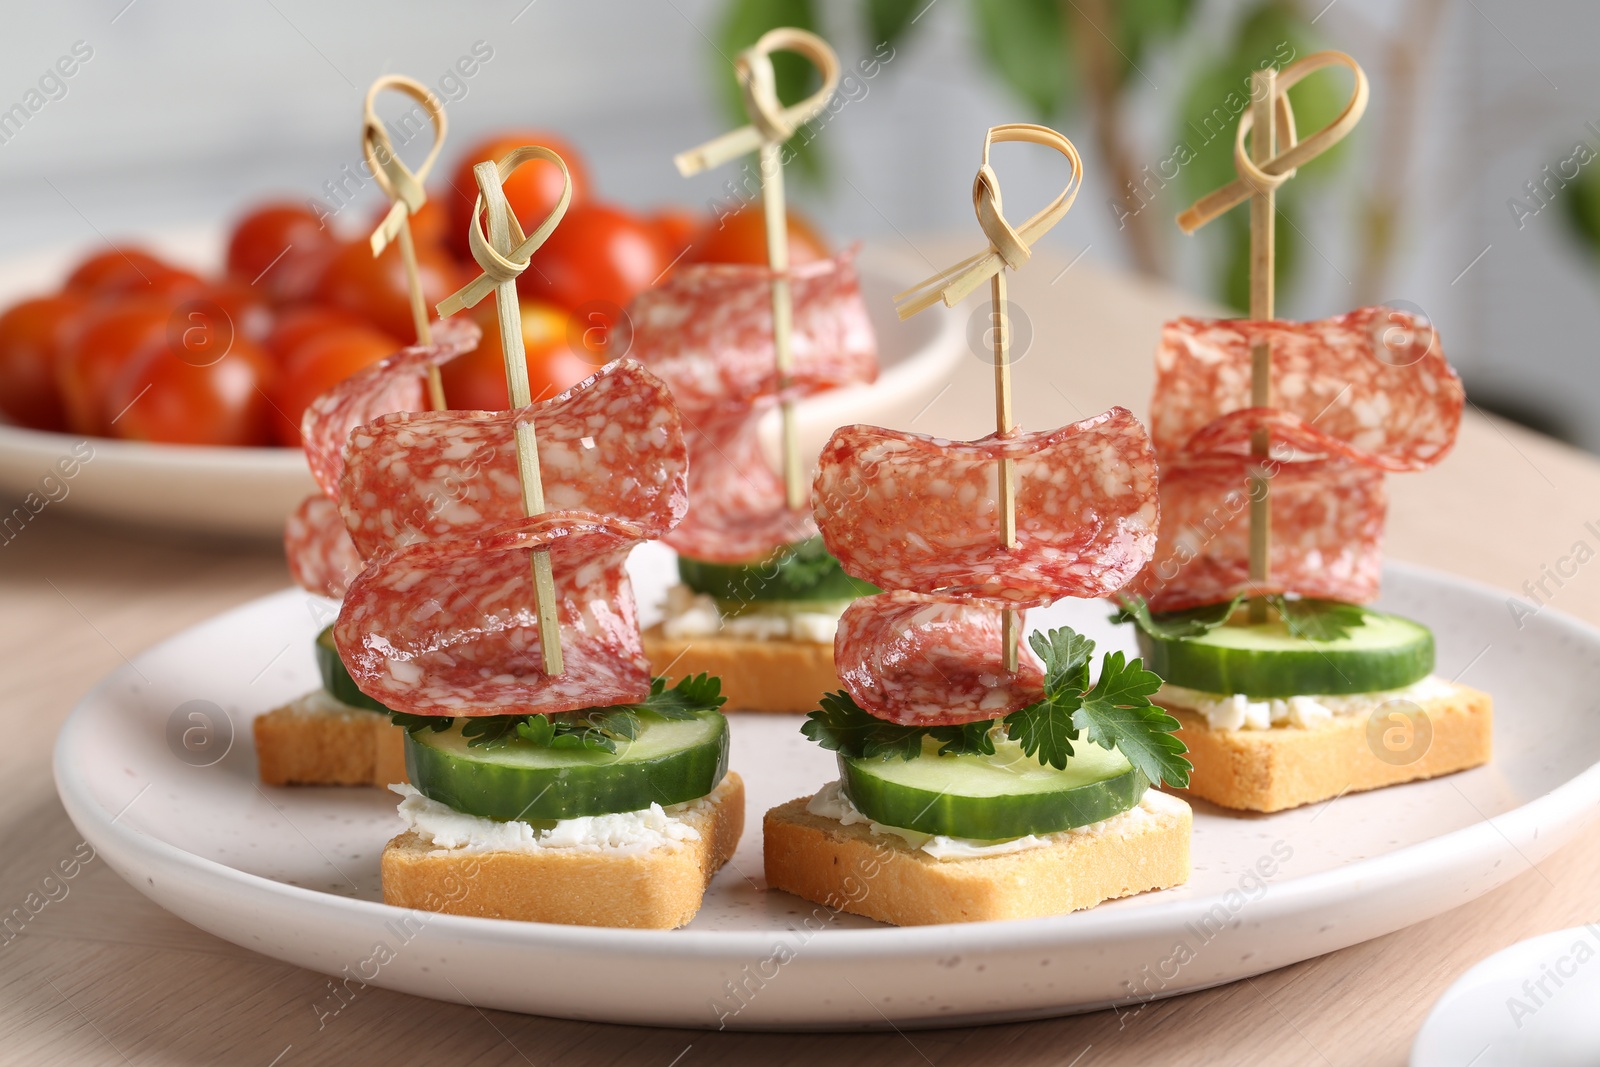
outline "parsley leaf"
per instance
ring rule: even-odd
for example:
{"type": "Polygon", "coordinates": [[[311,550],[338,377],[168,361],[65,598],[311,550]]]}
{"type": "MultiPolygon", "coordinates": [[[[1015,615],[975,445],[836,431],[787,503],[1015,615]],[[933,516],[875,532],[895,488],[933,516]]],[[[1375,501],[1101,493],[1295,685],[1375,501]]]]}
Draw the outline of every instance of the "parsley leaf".
{"type": "Polygon", "coordinates": [[[1081,697],[1080,705],[1072,712],[1072,723],[1087,739],[1107,749],[1115,747],[1154,784],[1164,782],[1181,787],[1187,786],[1192,765],[1182,756],[1188,749],[1173,733],[1180,724],[1148,699],[1162,686],[1161,677],[1143,668],[1140,658],[1127,662],[1121,650],[1105,656],[1097,684],[1081,697]]]}
{"type": "MultiPolygon", "coordinates": [[[[670,689],[666,688],[666,677],[657,677],[653,679],[649,697],[642,703],[618,706],[634,712],[649,712],[668,720],[680,720],[692,718],[699,712],[717,710],[727,701],[720,691],[721,679],[702,672],[694,676],[686,676],[670,689]]],[[[613,709],[590,709],[605,711],[613,709]]]]}
{"type": "Polygon", "coordinates": [[[802,727],[802,734],[824,748],[852,758],[870,758],[893,755],[907,761],[921,754],[921,743],[925,728],[896,725],[871,716],[857,705],[845,690],[822,696],[819,709],[810,713],[802,727]]]}
{"type": "Polygon", "coordinates": [[[995,751],[993,736],[994,720],[981,720],[958,725],[934,727],[928,730],[928,735],[936,741],[942,742],[937,755],[993,755],[995,751]]]}
{"type": "Polygon", "coordinates": [[[1226,622],[1245,598],[1242,592],[1229,601],[1173,612],[1153,614],[1142,597],[1131,595],[1118,596],[1119,609],[1111,617],[1111,621],[1118,624],[1132,622],[1152,637],[1170,640],[1202,636],[1226,622]]]}
{"type": "Polygon", "coordinates": [[[447,716],[431,716],[415,715],[399,712],[390,712],[391,722],[395,725],[403,728],[413,735],[425,730],[431,729],[436,732],[441,732],[449,728],[453,724],[454,718],[447,716]]]}
{"type": "Polygon", "coordinates": [[[1359,605],[1337,601],[1311,598],[1289,598],[1279,595],[1269,599],[1282,618],[1291,636],[1313,641],[1332,641],[1348,636],[1351,631],[1363,625],[1366,617],[1366,610],[1359,605]]]}

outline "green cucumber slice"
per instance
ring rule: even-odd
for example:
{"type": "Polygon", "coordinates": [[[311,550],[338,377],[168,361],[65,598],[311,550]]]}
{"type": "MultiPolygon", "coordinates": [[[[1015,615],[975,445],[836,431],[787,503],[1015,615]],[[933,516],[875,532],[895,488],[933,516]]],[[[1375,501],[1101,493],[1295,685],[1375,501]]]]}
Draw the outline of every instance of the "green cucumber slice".
{"type": "Polygon", "coordinates": [[[1366,609],[1362,623],[1343,638],[1321,641],[1291,636],[1281,619],[1250,625],[1223,625],[1197,637],[1169,639],[1154,637],[1141,630],[1136,635],[1146,667],[1173,685],[1213,694],[1241,694],[1262,698],[1375,692],[1400,688],[1421,680],[1433,671],[1435,652],[1433,635],[1425,626],[1399,616],[1366,609]]]}
{"type": "Polygon", "coordinates": [[[828,552],[819,536],[781,548],[765,558],[742,564],[720,564],[680,556],[678,562],[680,581],[697,592],[725,601],[744,603],[752,601],[849,600],[880,591],[875,585],[847,575],[828,552]]]}
{"type": "Polygon", "coordinates": [[[463,718],[444,731],[422,730],[408,734],[405,747],[408,778],[421,793],[458,811],[489,818],[535,822],[641,810],[656,802],[664,806],[703,798],[721,782],[727,768],[729,741],[727,722],[719,712],[703,711],[690,718],[669,721],[647,712],[638,713],[640,731],[632,742],[618,742],[617,753],[578,748],[551,748],[512,738],[501,745],[470,747],[462,733],[463,718]]]}
{"type": "Polygon", "coordinates": [[[1016,742],[996,739],[995,755],[937,755],[937,743],[929,739],[919,757],[906,761],[896,756],[838,759],[845,793],[860,812],[877,823],[929,834],[989,841],[1056,832],[1101,821],[1137,806],[1150,784],[1121,753],[1086,741],[1077,743],[1064,771],[1051,768],[1026,755],[1016,742]]]}
{"type": "Polygon", "coordinates": [[[349,706],[388,714],[391,710],[361,691],[350,676],[339,655],[332,636],[331,624],[318,634],[314,644],[317,663],[325,690],[336,699],[349,706]]]}

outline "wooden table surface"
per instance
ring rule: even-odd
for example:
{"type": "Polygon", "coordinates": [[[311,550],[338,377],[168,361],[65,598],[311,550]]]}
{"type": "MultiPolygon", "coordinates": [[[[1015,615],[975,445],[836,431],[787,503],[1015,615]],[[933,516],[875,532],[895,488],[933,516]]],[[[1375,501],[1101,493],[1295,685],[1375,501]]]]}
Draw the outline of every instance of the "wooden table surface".
{"type": "MultiPolygon", "coordinates": [[[[1031,1023],[967,1029],[860,1035],[756,1035],[605,1026],[475,1010],[370,988],[320,1031],[313,1005],[327,992],[325,976],[277,962],[205,934],[156,907],[99,862],[92,862],[14,938],[0,933],[0,1063],[51,1064],[507,1063],[562,1064],[625,1062],[665,1067],[744,1063],[957,1064],[1401,1064],[1428,1009],[1448,984],[1479,959],[1522,938],[1600,918],[1600,826],[1478,901],[1396,934],[1229,986],[1153,1003],[1123,1020],[1109,1012],[1031,1023]]],[[[0,756],[0,915],[21,904],[81,841],[58,802],[50,772],[51,744],[70,708],[96,680],[145,648],[234,605],[285,586],[288,577],[277,546],[222,544],[79,522],[51,507],[0,549],[0,696],[8,739],[0,756]]],[[[1469,409],[1454,456],[1428,474],[1391,476],[1390,554],[1515,590],[1566,554],[1600,513],[1600,461],[1469,409]]],[[[1028,428],[1061,424],[1120,402],[1142,412],[1151,383],[1151,354],[1162,319],[1201,308],[1193,298],[1042,256],[1013,282],[1013,301],[1030,318],[1036,337],[1015,367],[1018,419],[1028,428]]],[[[951,386],[909,428],[955,436],[981,435],[991,417],[988,368],[976,356],[963,361],[951,386]]],[[[1558,590],[1551,606],[1600,624],[1600,568],[1582,569],[1558,590]]],[[[932,263],[968,249],[941,242],[923,248],[932,263]]],[[[972,314],[974,303],[928,314],[972,314]]]]}

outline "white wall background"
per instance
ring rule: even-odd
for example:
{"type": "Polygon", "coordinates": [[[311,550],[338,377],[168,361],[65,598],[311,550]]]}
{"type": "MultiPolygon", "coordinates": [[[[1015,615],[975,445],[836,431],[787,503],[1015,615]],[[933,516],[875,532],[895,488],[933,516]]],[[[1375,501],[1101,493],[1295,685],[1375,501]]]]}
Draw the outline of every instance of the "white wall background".
{"type": "MultiPolygon", "coordinates": [[[[495,51],[449,109],[456,148],[480,132],[514,122],[562,130],[588,155],[602,196],[639,206],[667,201],[702,203],[718,195],[722,174],[680,180],[669,157],[723,127],[713,79],[730,76],[710,45],[721,7],[710,0],[499,0],[472,3],[319,3],[312,0],[109,0],[103,3],[11,5],[0,47],[0,111],[19,101],[76,41],[94,53],[0,151],[0,255],[62,242],[83,246],[226,216],[251,199],[272,192],[308,197],[355,159],[362,90],[380,72],[403,71],[433,84],[480,39],[495,51]]],[[[1525,403],[1591,449],[1600,450],[1600,373],[1593,354],[1600,325],[1600,272],[1566,236],[1557,204],[1518,226],[1505,202],[1582,140],[1600,151],[1600,72],[1592,52],[1600,33],[1600,5],[1588,0],[1451,0],[1440,40],[1426,59],[1417,155],[1401,253],[1386,294],[1426,308],[1476,398],[1525,403]]],[[[934,0],[888,66],[824,132],[835,168],[829,188],[799,194],[832,232],[911,247],[931,232],[976,233],[968,198],[981,132],[989,124],[1032,117],[983,71],[975,55],[966,0],[934,0]]],[[[1307,233],[1313,246],[1299,284],[1281,298],[1281,313],[1309,318],[1352,306],[1355,248],[1347,210],[1354,188],[1329,195],[1307,233]]],[[[1131,119],[1153,165],[1169,150],[1169,116],[1190,68],[1222,46],[1236,2],[1203,0],[1205,17],[1177,49],[1147,69],[1131,119]]],[[[1089,178],[1077,209],[1045,239],[1056,255],[1125,263],[1089,130],[1077,118],[1062,124],[1085,154],[1089,178]]],[[[1328,43],[1357,53],[1374,77],[1373,116],[1385,107],[1385,85],[1361,43],[1394,24],[1402,5],[1385,0],[1335,0],[1317,22],[1328,43]]],[[[1050,162],[1020,154],[1001,161],[1009,214],[1016,218],[1053,193],[1058,179],[1050,162]]],[[[848,64],[873,50],[858,28],[857,3],[824,2],[829,31],[848,64]]],[[[1192,244],[1174,241],[1180,280],[1204,291],[1203,264],[1192,244]]],[[[1350,174],[1369,174],[1374,138],[1365,136],[1350,174]]],[[[1106,358],[1147,358],[1147,353],[1108,353],[1106,358]]]]}

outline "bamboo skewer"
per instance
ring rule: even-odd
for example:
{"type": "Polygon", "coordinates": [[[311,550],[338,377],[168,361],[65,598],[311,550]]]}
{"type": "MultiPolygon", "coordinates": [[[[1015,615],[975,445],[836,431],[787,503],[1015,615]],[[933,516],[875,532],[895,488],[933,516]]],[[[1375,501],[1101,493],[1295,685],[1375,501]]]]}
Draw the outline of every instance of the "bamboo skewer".
{"type": "MultiPolygon", "coordinates": [[[[397,240],[406,273],[410,306],[418,345],[432,344],[431,329],[421,284],[410,220],[426,201],[424,182],[441,150],[448,129],[443,105],[427,86],[403,75],[384,75],[372,83],[365,97],[362,143],[362,152],[379,186],[391,200],[391,207],[370,237],[373,257],[379,256],[391,241],[397,240]],[[389,88],[409,96],[425,109],[435,132],[429,152],[416,172],[411,172],[398,157],[383,121],[376,115],[375,102],[379,92],[389,88]]],[[[427,383],[430,405],[435,411],[447,408],[439,367],[429,365],[427,383]]]]}
{"type": "MultiPolygon", "coordinates": [[[[1010,326],[1006,270],[1019,268],[1031,258],[1031,245],[1067,213],[1081,185],[1082,163],[1075,146],[1063,135],[1046,127],[1030,124],[1009,124],[990,128],[986,133],[981,165],[973,186],[973,207],[989,245],[985,251],[975,254],[895,296],[898,316],[903,320],[941,301],[952,307],[986,280],[990,281],[991,319],[995,390],[996,436],[1003,438],[1014,432],[1010,371],[1010,326]],[[1067,185],[1051,203],[1016,229],[1003,216],[999,179],[989,163],[992,145],[1007,142],[1033,143],[1055,149],[1068,159],[1072,171],[1067,185]]],[[[1000,547],[1008,552],[1016,546],[1014,459],[1000,458],[997,475],[997,522],[1000,547]]],[[[1019,610],[1007,607],[1002,614],[1002,651],[1005,670],[1018,670],[1018,635],[1021,619],[1019,610]]]]}
{"type": "MultiPolygon", "coordinates": [[[[1275,317],[1275,190],[1295,175],[1297,168],[1333,146],[1353,129],[1365,110],[1369,88],[1363,71],[1353,58],[1336,50],[1311,54],[1283,69],[1267,68],[1252,73],[1252,105],[1241,117],[1233,149],[1237,179],[1199,200],[1178,216],[1178,226],[1189,234],[1248,198],[1250,202],[1250,320],[1269,321],[1275,317]],[[1344,66],[1353,73],[1354,85],[1345,109],[1327,126],[1303,140],[1298,140],[1287,90],[1309,74],[1331,66],[1344,66]]],[[[1249,519],[1249,579],[1252,591],[1248,612],[1251,624],[1267,621],[1266,602],[1259,594],[1271,581],[1271,516],[1270,485],[1263,466],[1270,452],[1270,434],[1262,428],[1251,435],[1252,466],[1248,475],[1249,519]]],[[[1271,403],[1271,351],[1268,342],[1256,342],[1251,349],[1251,407],[1268,407],[1271,403]]]]}
{"type": "Polygon", "coordinates": [[[821,112],[833,95],[839,81],[839,64],[833,49],[821,37],[801,29],[787,27],[770,30],[734,60],[751,123],[674,157],[681,175],[688,176],[754,150],[758,152],[770,283],[775,361],[777,370],[781,429],[782,468],[787,506],[797,512],[807,505],[793,400],[789,394],[793,364],[791,341],[793,316],[785,196],[782,166],[783,146],[800,126],[821,112]],[[803,55],[817,67],[822,79],[821,89],[796,104],[785,108],[777,98],[771,52],[788,51],[803,55]]]}
{"type": "MultiPolygon", "coordinates": [[[[493,292],[512,409],[525,409],[532,404],[515,279],[528,267],[531,254],[548,238],[563,217],[571,198],[571,180],[565,163],[557,153],[541,146],[522,146],[497,162],[480,162],[472,169],[479,191],[468,239],[472,254],[483,273],[437,306],[441,318],[475,305],[493,292]],[[557,205],[533,233],[525,236],[504,194],[502,183],[522,162],[537,159],[555,163],[561,170],[565,186],[557,205]],[[489,233],[483,233],[485,215],[489,233]]],[[[556,595],[548,550],[530,550],[530,562],[544,671],[548,676],[563,673],[556,595]]],[[[545,511],[535,425],[531,415],[514,424],[518,466],[525,515],[532,517],[545,511]]]]}

